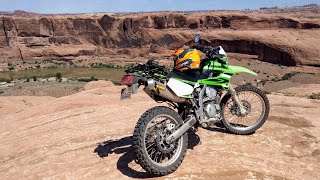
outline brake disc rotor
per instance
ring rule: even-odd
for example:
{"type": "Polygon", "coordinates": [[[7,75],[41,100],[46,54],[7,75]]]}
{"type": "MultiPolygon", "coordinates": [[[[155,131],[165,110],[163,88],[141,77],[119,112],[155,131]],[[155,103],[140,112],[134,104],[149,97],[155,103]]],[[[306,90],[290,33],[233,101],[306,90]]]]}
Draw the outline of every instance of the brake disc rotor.
{"type": "Polygon", "coordinates": [[[168,153],[172,151],[173,150],[175,145],[174,143],[170,144],[167,144],[166,141],[166,135],[163,134],[159,132],[156,139],[156,144],[159,150],[164,153],[168,153]]]}
{"type": "Polygon", "coordinates": [[[248,114],[251,112],[251,105],[248,101],[244,100],[241,101],[243,107],[245,108],[246,112],[245,114],[247,115],[248,114]]]}
{"type": "Polygon", "coordinates": [[[235,103],[231,106],[230,111],[233,114],[241,117],[245,117],[247,115],[251,112],[251,105],[248,101],[244,100],[241,100],[241,103],[245,110],[246,110],[245,114],[241,114],[240,110],[236,104],[235,103]]]}

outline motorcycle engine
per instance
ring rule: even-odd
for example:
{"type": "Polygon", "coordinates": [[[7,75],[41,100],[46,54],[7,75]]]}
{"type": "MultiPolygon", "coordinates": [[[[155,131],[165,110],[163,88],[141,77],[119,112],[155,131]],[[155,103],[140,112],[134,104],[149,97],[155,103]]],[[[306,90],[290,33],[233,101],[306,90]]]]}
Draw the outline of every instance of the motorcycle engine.
{"type": "Polygon", "coordinates": [[[209,87],[207,87],[205,91],[204,100],[204,112],[205,116],[203,122],[200,123],[204,126],[207,126],[219,122],[221,118],[220,113],[220,96],[218,92],[215,88],[209,87]]]}

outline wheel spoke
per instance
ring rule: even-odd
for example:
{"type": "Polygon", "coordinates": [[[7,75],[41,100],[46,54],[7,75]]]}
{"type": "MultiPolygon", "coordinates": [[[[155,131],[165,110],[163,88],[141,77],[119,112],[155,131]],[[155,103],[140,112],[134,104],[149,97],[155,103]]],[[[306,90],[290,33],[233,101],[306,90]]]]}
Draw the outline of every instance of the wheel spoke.
{"type": "Polygon", "coordinates": [[[231,117],[233,118],[228,119],[228,121],[232,121],[236,118],[237,119],[239,117],[236,116],[231,117]]]}
{"type": "Polygon", "coordinates": [[[236,104],[233,102],[233,98],[230,98],[226,103],[223,110],[225,120],[231,124],[229,125],[236,127],[245,128],[253,126],[259,121],[261,120],[264,114],[265,108],[265,106],[262,97],[257,93],[253,91],[241,91],[237,93],[239,98],[247,112],[245,115],[241,115],[239,110],[236,104]]]}
{"type": "Polygon", "coordinates": [[[166,165],[171,163],[175,161],[175,160],[178,156],[179,155],[182,143],[181,139],[173,143],[176,143],[173,145],[166,144],[165,139],[168,134],[172,131],[165,129],[167,128],[167,124],[174,124],[177,128],[179,125],[175,119],[165,116],[160,117],[156,117],[150,121],[147,125],[147,127],[144,141],[145,145],[145,148],[147,156],[155,163],[159,164],[161,167],[161,163],[166,165]]]}
{"type": "Polygon", "coordinates": [[[149,154],[150,156],[150,157],[157,151],[154,149],[151,150],[153,151],[149,154]]]}
{"type": "Polygon", "coordinates": [[[155,143],[153,143],[146,148],[147,149],[147,151],[151,150],[152,148],[149,147],[154,147],[155,143]],[[149,148],[150,148],[150,149],[149,148]],[[149,150],[148,150],[149,149],[149,150]]]}

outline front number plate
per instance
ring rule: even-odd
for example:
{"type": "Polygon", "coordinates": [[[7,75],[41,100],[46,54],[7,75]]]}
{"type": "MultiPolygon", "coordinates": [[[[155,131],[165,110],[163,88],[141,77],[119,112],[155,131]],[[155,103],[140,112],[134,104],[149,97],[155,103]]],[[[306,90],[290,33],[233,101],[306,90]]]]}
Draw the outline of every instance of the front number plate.
{"type": "Polygon", "coordinates": [[[131,99],[132,92],[132,88],[130,87],[126,87],[128,88],[123,88],[121,91],[121,93],[120,100],[129,99],[131,99]]]}

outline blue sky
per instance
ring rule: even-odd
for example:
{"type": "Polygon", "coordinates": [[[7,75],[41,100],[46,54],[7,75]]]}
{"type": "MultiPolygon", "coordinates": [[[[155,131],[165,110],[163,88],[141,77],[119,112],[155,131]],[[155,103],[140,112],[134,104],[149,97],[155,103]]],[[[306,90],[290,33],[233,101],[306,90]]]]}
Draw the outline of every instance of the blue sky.
{"type": "Polygon", "coordinates": [[[169,10],[173,11],[178,10],[220,10],[224,9],[231,10],[236,10],[249,8],[250,9],[257,9],[261,7],[268,7],[277,6],[281,7],[288,6],[293,6],[309,4],[313,3],[320,4],[320,0],[0,0],[0,11],[6,11],[21,10],[39,13],[78,13],[101,12],[126,12],[149,11],[156,11],[169,10]]]}

